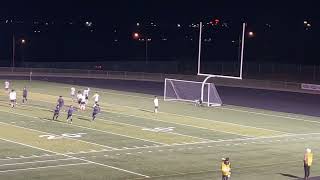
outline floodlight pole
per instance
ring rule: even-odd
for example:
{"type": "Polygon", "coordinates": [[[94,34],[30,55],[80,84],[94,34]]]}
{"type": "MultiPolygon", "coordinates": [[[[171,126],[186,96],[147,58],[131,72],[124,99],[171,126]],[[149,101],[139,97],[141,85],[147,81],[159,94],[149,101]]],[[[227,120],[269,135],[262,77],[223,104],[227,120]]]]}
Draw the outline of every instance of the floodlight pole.
{"type": "Polygon", "coordinates": [[[199,39],[198,54],[198,70],[197,74],[199,75],[200,73],[200,69],[201,63],[200,65],[201,59],[201,50],[202,36],[202,22],[200,22],[199,28],[200,26],[199,31],[199,39]]]}
{"type": "Polygon", "coordinates": [[[243,68],[243,64],[244,50],[245,41],[245,37],[246,23],[243,23],[242,34],[241,48],[240,63],[240,79],[242,79],[243,68]]]}
{"type": "Polygon", "coordinates": [[[11,65],[13,69],[15,66],[15,37],[13,33],[12,44],[12,65],[11,65]]]}

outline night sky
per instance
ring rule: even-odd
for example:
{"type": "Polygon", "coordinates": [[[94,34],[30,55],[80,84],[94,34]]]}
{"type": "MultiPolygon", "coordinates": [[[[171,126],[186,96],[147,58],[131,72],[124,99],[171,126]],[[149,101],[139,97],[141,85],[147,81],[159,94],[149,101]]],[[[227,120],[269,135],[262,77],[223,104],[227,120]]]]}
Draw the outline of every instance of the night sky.
{"type": "Polygon", "coordinates": [[[116,60],[143,59],[145,55],[144,43],[132,39],[132,32],[138,32],[152,38],[149,49],[150,59],[167,61],[173,59],[193,60],[197,55],[197,28],[188,28],[192,23],[196,24],[200,21],[207,23],[215,19],[219,19],[219,24],[215,27],[217,32],[207,33],[211,41],[203,44],[204,48],[209,47],[204,57],[209,60],[214,58],[220,61],[232,61],[237,52],[237,42],[241,22],[247,22],[247,32],[252,31],[256,36],[247,38],[246,51],[246,61],[290,63],[303,64],[319,64],[318,57],[318,45],[320,32],[319,23],[320,14],[316,5],[312,0],[298,3],[293,1],[286,2],[268,1],[259,2],[227,1],[179,1],[169,0],[157,1],[153,0],[103,1],[94,0],[90,1],[30,1],[9,1],[1,2],[0,11],[0,39],[0,61],[3,65],[11,59],[12,38],[15,34],[17,59],[25,61],[88,61],[95,60],[99,61],[116,60]],[[222,23],[228,23],[230,34],[221,35],[220,31],[222,23]],[[181,24],[183,30],[177,30],[177,24],[181,24]],[[234,42],[236,45],[226,45],[226,42],[234,42]],[[157,28],[151,27],[150,23],[156,24],[157,28]],[[213,52],[214,47],[221,54],[213,52]],[[307,28],[304,21],[311,25],[307,28]],[[21,44],[22,39],[26,40],[25,44],[21,44]]]}

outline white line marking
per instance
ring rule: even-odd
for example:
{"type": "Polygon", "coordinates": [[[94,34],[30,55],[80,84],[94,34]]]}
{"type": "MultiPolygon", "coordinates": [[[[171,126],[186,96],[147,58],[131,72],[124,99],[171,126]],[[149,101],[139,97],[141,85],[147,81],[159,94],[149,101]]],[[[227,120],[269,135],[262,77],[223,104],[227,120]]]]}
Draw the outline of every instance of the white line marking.
{"type": "Polygon", "coordinates": [[[0,168],[2,166],[11,166],[16,165],[31,164],[35,163],[50,162],[63,161],[75,159],[77,158],[65,158],[63,159],[58,159],[50,160],[36,161],[25,162],[19,163],[4,164],[0,164],[0,168]]]}
{"type": "Polygon", "coordinates": [[[138,173],[131,171],[127,170],[112,166],[100,163],[99,163],[92,161],[81,158],[79,158],[68,155],[61,153],[56,152],[49,150],[48,150],[41,148],[26,144],[10,140],[2,138],[0,138],[0,140],[1,140],[13,143],[22,145],[28,147],[44,151],[59,155],[65,156],[68,157],[73,158],[84,161],[88,163],[90,163],[106,167],[114,169],[125,172],[132,174],[133,174],[144,177],[149,178],[149,176],[138,173]]]}
{"type": "MultiPolygon", "coordinates": [[[[42,155],[40,156],[32,156],[21,158],[14,158],[8,157],[5,159],[0,159],[0,161],[15,160],[26,159],[35,158],[48,157],[47,155],[42,155]]],[[[51,154],[53,155],[49,155],[52,156],[58,156],[55,154],[51,154]]]]}
{"type": "MultiPolygon", "coordinates": [[[[10,126],[16,127],[22,129],[30,130],[31,131],[43,133],[58,136],[55,134],[46,132],[33,129],[20,126],[14,125],[8,123],[0,122],[2,124],[4,124],[10,126]]],[[[106,148],[115,149],[112,147],[103,145],[91,142],[85,141],[79,139],[67,137],[64,137],[64,138],[73,140],[83,142],[85,143],[94,145],[106,148]]],[[[18,113],[11,112],[7,112],[8,113],[15,114],[21,116],[28,117],[32,118],[39,119],[38,117],[31,116],[18,113]]],[[[0,110],[0,112],[6,112],[4,111],[0,110]]]]}
{"type": "Polygon", "coordinates": [[[256,112],[244,110],[230,108],[222,107],[217,107],[217,108],[233,111],[242,112],[250,114],[262,115],[267,116],[274,117],[283,118],[295,120],[307,122],[316,123],[318,123],[319,125],[320,121],[309,120],[300,118],[292,117],[288,116],[284,116],[271,114],[256,112]]]}
{"type": "MultiPolygon", "coordinates": [[[[164,143],[162,143],[149,140],[139,138],[126,135],[124,135],[120,134],[107,131],[91,128],[84,126],[72,124],[69,124],[69,125],[82,128],[85,129],[87,129],[95,131],[107,133],[129,138],[133,139],[137,139],[142,141],[155,143],[158,144],[167,145],[164,143]]],[[[20,115],[21,116],[25,116],[27,117],[39,119],[38,117],[29,116],[21,114],[13,113],[14,114],[20,115]]],[[[112,149],[117,149],[115,148],[103,145],[99,145],[101,146],[112,149]]],[[[89,142],[77,139],[73,139],[76,140],[81,141],[89,143],[92,143],[90,142],[89,142]]],[[[55,123],[59,123],[61,122],[51,121],[55,123]]],[[[45,108],[42,108],[34,107],[39,109],[43,109],[45,108]]],[[[46,110],[48,110],[48,109],[44,109],[46,110]]],[[[35,106],[31,106],[33,107],[35,106]]],[[[2,112],[4,112],[3,110],[2,112]]],[[[50,134],[49,132],[48,134],[50,134]]],[[[98,145],[97,143],[96,145],[98,145]]]]}
{"type": "Polygon", "coordinates": [[[12,172],[19,171],[34,170],[40,169],[51,168],[58,167],[73,166],[79,165],[92,164],[88,162],[85,163],[81,163],[69,164],[60,165],[50,166],[38,167],[34,168],[30,168],[18,169],[8,170],[0,171],[0,173],[12,172]]]}

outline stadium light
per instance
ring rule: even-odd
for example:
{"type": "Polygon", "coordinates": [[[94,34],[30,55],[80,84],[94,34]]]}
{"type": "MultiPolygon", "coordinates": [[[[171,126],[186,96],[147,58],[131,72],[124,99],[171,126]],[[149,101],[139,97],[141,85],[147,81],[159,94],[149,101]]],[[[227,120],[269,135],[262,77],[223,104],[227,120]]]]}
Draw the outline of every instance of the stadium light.
{"type": "Polygon", "coordinates": [[[26,40],[25,42],[25,39],[22,39],[21,42],[23,44],[25,44],[26,40]]]}
{"type": "Polygon", "coordinates": [[[254,37],[255,33],[254,35],[254,32],[250,31],[251,32],[248,32],[249,37],[254,37]]]}
{"type": "Polygon", "coordinates": [[[139,39],[140,36],[139,33],[135,32],[134,34],[133,32],[133,39],[139,39]]]}

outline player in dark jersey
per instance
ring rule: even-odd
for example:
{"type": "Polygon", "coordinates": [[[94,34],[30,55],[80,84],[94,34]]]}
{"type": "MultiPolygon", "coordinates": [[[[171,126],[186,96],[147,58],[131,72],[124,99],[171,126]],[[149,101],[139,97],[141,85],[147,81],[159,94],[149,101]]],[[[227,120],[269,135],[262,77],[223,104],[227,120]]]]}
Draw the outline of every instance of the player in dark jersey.
{"type": "Polygon", "coordinates": [[[92,119],[92,121],[94,121],[96,117],[96,115],[100,112],[100,108],[99,104],[95,104],[97,105],[93,108],[92,119]]]}
{"type": "Polygon", "coordinates": [[[59,99],[57,100],[58,104],[60,107],[61,109],[64,105],[64,101],[62,97],[63,96],[59,96],[59,99]]]}
{"type": "Polygon", "coordinates": [[[75,110],[73,106],[71,104],[67,112],[67,121],[68,123],[72,123],[72,117],[73,113],[75,110]]]}
{"type": "Polygon", "coordinates": [[[27,98],[28,92],[26,87],[24,87],[23,90],[23,98],[22,103],[23,103],[27,102],[27,98]]]}
{"type": "Polygon", "coordinates": [[[57,107],[54,109],[54,114],[52,120],[57,120],[58,117],[60,112],[60,108],[59,104],[55,106],[57,107]]]}

